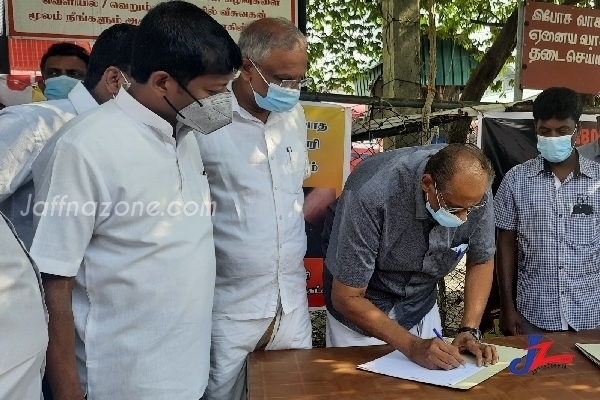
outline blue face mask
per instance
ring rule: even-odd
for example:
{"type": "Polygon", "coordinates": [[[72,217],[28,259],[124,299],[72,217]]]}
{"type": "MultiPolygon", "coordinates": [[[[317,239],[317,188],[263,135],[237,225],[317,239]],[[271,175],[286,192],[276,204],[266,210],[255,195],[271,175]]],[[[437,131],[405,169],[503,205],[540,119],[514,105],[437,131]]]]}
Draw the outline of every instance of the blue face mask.
{"type": "Polygon", "coordinates": [[[434,211],[431,206],[428,200],[428,195],[426,194],[427,198],[426,207],[429,212],[436,221],[442,226],[450,228],[455,228],[463,224],[465,221],[453,214],[448,211],[444,208],[440,206],[439,207],[438,211],[434,211]]]}
{"type": "Polygon", "coordinates": [[[266,97],[263,97],[255,91],[250,82],[250,84],[254,94],[255,101],[259,107],[265,110],[273,112],[283,112],[291,110],[299,101],[300,93],[300,89],[285,88],[267,81],[251,59],[250,60],[260,75],[264,82],[268,85],[268,89],[266,97]]]}
{"type": "Polygon", "coordinates": [[[61,75],[61,76],[49,78],[44,81],[45,85],[44,96],[49,100],[66,99],[69,93],[76,85],[80,81],[74,78],[69,77],[65,75],[61,75]]]}
{"type": "Polygon", "coordinates": [[[572,140],[573,134],[556,137],[546,137],[537,135],[537,148],[543,158],[552,163],[559,163],[566,160],[571,154],[573,150],[572,140]]]}

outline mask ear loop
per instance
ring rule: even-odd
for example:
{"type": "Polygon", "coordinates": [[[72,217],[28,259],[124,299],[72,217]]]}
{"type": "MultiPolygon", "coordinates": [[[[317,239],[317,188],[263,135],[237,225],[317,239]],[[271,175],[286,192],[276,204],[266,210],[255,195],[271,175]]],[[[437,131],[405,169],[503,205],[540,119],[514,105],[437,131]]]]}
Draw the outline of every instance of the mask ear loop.
{"type": "MultiPolygon", "coordinates": [[[[182,89],[197,103],[202,107],[204,107],[204,105],[189,92],[187,88],[186,88],[176,79],[171,75],[171,76],[175,81],[181,89],[182,89]]],[[[168,104],[181,118],[185,119],[185,118],[173,105],[168,99],[166,96],[162,96],[168,104]]]]}
{"type": "Polygon", "coordinates": [[[168,99],[166,96],[163,96],[164,99],[168,104],[181,118],[185,119],[185,118],[173,105],[168,99]]]}

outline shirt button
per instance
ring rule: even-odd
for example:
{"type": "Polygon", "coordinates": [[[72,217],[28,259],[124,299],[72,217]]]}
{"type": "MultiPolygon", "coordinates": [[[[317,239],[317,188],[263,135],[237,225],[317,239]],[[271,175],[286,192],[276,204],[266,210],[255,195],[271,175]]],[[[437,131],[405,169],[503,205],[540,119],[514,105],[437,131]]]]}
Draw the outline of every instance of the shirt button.
{"type": "Polygon", "coordinates": [[[562,218],[564,216],[561,214],[559,214],[559,218],[562,218]]]}
{"type": "Polygon", "coordinates": [[[559,269],[562,269],[560,270],[564,269],[564,266],[559,266],[559,269]]]}
{"type": "Polygon", "coordinates": [[[278,247],[282,248],[284,246],[281,245],[278,247]]]}
{"type": "Polygon", "coordinates": [[[274,160],[274,156],[271,156],[270,159],[273,160],[274,160]]]}
{"type": "Polygon", "coordinates": [[[276,184],[275,189],[276,190],[278,190],[278,186],[276,184]]]}
{"type": "Polygon", "coordinates": [[[280,214],[279,219],[282,220],[282,216],[280,214]]]}

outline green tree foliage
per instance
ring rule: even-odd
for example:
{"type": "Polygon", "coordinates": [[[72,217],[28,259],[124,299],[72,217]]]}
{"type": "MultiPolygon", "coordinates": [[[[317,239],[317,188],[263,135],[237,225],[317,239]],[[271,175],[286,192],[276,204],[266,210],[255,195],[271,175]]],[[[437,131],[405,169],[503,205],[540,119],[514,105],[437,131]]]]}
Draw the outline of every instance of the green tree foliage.
{"type": "MultiPolygon", "coordinates": [[[[352,82],[361,76],[364,72],[380,63],[381,59],[381,35],[383,20],[381,13],[380,0],[307,0],[307,32],[309,47],[310,76],[314,78],[313,90],[324,91],[343,90],[349,93],[353,92],[352,82]]],[[[481,0],[437,0],[438,19],[437,34],[440,39],[451,39],[468,49],[478,52],[479,58],[491,46],[510,15],[516,8],[518,0],[485,1],[481,0]]],[[[578,3],[583,7],[594,7],[594,0],[578,1],[566,1],[570,3],[578,3]]],[[[421,26],[425,35],[427,31],[426,12],[423,9],[421,26]]],[[[425,6],[426,2],[422,0],[421,7],[425,6]]],[[[557,5],[565,1],[556,0],[557,5]]]]}
{"type": "Polygon", "coordinates": [[[309,59],[310,67],[308,75],[314,79],[314,85],[312,89],[326,92],[339,89],[352,93],[352,82],[366,70],[373,67],[379,63],[381,58],[381,42],[382,20],[379,0],[307,0],[307,37],[309,44],[309,59]]]}

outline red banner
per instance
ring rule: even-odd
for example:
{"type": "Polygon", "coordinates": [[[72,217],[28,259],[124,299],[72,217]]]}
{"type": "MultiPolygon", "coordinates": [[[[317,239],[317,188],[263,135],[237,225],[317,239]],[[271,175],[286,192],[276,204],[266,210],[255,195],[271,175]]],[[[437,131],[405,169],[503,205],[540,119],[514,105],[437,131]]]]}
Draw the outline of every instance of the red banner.
{"type": "Polygon", "coordinates": [[[555,86],[562,86],[570,88],[580,93],[596,94],[600,92],[600,80],[594,78],[600,75],[600,10],[534,2],[527,2],[525,12],[525,18],[522,73],[522,88],[545,89],[555,86]]]}

